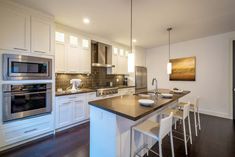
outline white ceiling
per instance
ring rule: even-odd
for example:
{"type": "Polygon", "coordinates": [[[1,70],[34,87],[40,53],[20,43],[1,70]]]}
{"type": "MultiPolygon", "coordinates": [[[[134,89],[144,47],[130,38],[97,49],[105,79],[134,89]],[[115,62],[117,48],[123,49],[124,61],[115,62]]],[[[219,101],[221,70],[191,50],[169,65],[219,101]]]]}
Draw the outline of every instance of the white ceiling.
{"type": "MultiPolygon", "coordinates": [[[[168,37],[166,29],[169,25],[174,27],[172,34],[172,41],[177,42],[223,33],[235,30],[235,0],[133,0],[133,37],[137,39],[137,45],[142,47],[149,48],[160,45],[167,44],[168,40],[168,37]]],[[[82,31],[97,35],[119,43],[128,45],[130,38],[130,0],[12,0],[14,1],[50,14],[55,16],[57,22],[74,27],[82,31]],[[81,21],[85,17],[89,17],[91,21],[90,25],[86,25],[81,21]]]]}

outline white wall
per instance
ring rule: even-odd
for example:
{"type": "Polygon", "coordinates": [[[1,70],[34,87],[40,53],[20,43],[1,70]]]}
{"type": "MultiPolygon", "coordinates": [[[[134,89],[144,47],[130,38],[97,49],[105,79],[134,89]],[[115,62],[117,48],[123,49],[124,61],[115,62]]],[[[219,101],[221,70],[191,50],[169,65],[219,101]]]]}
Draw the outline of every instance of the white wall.
{"type": "Polygon", "coordinates": [[[196,56],[196,81],[170,81],[166,71],[166,67],[168,60],[168,45],[149,49],[147,51],[146,63],[148,70],[148,89],[154,88],[150,85],[152,77],[157,77],[159,84],[159,88],[171,88],[175,87],[186,90],[190,90],[191,94],[182,99],[192,101],[194,97],[199,96],[200,98],[200,111],[207,114],[214,115],[227,118],[232,118],[232,40],[235,40],[235,32],[229,32],[231,33],[222,34],[194,40],[187,41],[179,43],[173,44],[171,48],[171,58],[176,58],[185,57],[196,56]]]}

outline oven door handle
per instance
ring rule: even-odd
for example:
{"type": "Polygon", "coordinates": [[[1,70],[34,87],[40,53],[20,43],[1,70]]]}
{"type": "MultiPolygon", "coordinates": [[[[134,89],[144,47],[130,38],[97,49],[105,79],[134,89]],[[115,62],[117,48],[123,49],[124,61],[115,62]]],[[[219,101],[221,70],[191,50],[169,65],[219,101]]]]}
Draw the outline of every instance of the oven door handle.
{"type": "Polygon", "coordinates": [[[44,92],[38,92],[24,93],[11,93],[11,95],[18,96],[30,95],[35,94],[40,94],[47,93],[47,91],[42,91],[44,92]]]}

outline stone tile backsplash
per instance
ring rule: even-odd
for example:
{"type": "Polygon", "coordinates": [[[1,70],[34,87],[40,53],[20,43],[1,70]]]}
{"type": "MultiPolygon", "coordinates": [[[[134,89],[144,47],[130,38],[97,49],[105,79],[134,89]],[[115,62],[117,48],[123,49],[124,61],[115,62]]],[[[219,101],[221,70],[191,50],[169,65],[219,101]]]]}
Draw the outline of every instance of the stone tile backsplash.
{"type": "Polygon", "coordinates": [[[64,90],[71,88],[70,80],[73,79],[81,79],[82,81],[82,88],[91,88],[100,87],[109,86],[109,83],[112,82],[114,87],[115,86],[124,85],[124,80],[125,76],[123,75],[107,75],[106,72],[107,69],[105,68],[100,68],[92,67],[91,72],[91,74],[76,74],[58,73],[56,75],[56,89],[61,88],[64,90]]]}

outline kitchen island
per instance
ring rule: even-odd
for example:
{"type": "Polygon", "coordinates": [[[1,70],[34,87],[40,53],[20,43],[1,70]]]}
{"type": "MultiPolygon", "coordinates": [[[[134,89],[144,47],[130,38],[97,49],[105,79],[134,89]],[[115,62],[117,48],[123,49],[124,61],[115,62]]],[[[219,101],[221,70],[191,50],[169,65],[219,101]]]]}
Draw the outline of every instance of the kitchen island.
{"type": "MultiPolygon", "coordinates": [[[[168,99],[157,96],[152,96],[148,99],[154,100],[154,104],[150,107],[146,107],[139,105],[138,100],[144,98],[138,95],[121,96],[100,100],[88,102],[91,105],[90,110],[90,157],[126,157],[133,156],[134,152],[143,144],[143,140],[147,140],[147,142],[151,147],[156,141],[149,140],[144,138],[137,134],[135,134],[135,140],[130,141],[131,137],[131,128],[147,119],[151,118],[152,120],[157,121],[157,116],[161,111],[165,109],[173,106],[177,103],[178,99],[190,93],[189,91],[185,91],[180,94],[174,94],[172,98],[168,99]],[[132,145],[132,153],[130,149],[132,145]]],[[[171,90],[160,90],[160,92],[169,93],[171,90]]]]}

